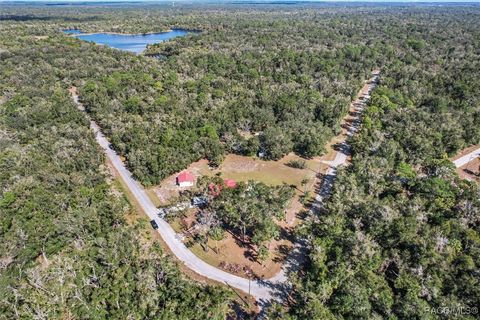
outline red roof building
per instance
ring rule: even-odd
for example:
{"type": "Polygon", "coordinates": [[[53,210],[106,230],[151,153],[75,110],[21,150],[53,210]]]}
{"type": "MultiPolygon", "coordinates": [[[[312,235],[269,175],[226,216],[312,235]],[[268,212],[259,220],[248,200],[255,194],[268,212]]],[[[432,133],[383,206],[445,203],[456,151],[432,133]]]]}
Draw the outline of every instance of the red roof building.
{"type": "Polygon", "coordinates": [[[221,187],[219,185],[215,184],[213,183],[214,182],[210,183],[208,187],[211,195],[215,197],[219,195],[221,191],[221,187]]]}
{"type": "MultiPolygon", "coordinates": [[[[212,182],[211,184],[210,182],[208,189],[209,187],[210,194],[216,197],[217,196],[221,193],[221,189],[222,189],[221,185],[218,185],[212,182]]],[[[224,179],[224,183],[227,188],[234,188],[238,185],[237,184],[234,180],[230,179],[224,179]]]]}
{"type": "Polygon", "coordinates": [[[230,179],[225,179],[224,182],[225,186],[229,188],[235,188],[237,184],[236,183],[234,180],[230,179]]]}
{"type": "Polygon", "coordinates": [[[177,176],[176,181],[177,185],[181,187],[189,187],[194,185],[195,178],[191,173],[187,171],[183,171],[177,176]]]}

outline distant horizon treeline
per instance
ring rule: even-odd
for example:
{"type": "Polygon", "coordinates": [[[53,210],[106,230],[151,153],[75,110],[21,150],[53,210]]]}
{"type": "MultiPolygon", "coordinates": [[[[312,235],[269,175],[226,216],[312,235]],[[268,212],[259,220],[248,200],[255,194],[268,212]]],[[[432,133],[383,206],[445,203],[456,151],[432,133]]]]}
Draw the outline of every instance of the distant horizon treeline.
{"type": "MultiPolygon", "coordinates": [[[[446,319],[450,316],[434,314],[432,308],[478,307],[480,300],[478,273],[480,252],[478,186],[459,179],[446,157],[480,140],[479,90],[480,12],[474,8],[307,8],[293,6],[279,10],[229,9],[116,9],[108,13],[106,8],[6,8],[6,14],[24,15],[22,20],[0,20],[0,309],[0,319],[31,318],[82,318],[109,319],[142,318],[221,319],[238,314],[231,295],[221,288],[193,283],[180,274],[177,266],[155,245],[144,241],[145,226],[127,223],[124,214],[132,210],[105,173],[104,158],[88,127],[88,121],[75,107],[66,90],[73,85],[78,86],[89,113],[96,119],[139,180],[149,186],[203,156],[217,165],[228,152],[252,155],[261,150],[272,160],[292,150],[306,157],[320,154],[329,138],[339,130],[338,123],[372,69],[382,67],[381,81],[364,116],[362,132],[353,140],[353,164],[340,172],[331,198],[320,215],[298,231],[310,244],[309,262],[299,275],[291,277],[295,285],[287,311],[283,306],[270,310],[271,319],[446,319]],[[153,46],[150,51],[164,55],[165,60],[136,56],[65,36],[61,28],[131,32],[153,31],[166,25],[196,28],[204,32],[153,46]]],[[[463,314],[461,319],[474,319],[479,315],[463,314]]]]}
{"type": "Polygon", "coordinates": [[[196,283],[181,274],[179,267],[151,238],[149,223],[143,219],[137,222],[125,219],[133,210],[107,172],[103,152],[96,142],[84,114],[77,110],[67,90],[70,85],[92,75],[105,72],[114,65],[118,69],[132,58],[122,54],[118,62],[112,63],[112,51],[81,43],[52,31],[45,32],[44,21],[21,26],[0,23],[0,286],[0,319],[141,319],[152,318],[175,319],[194,319],[199,318],[224,319],[235,303],[230,292],[217,286],[196,283]],[[47,37],[37,38],[39,32],[47,37]]]}

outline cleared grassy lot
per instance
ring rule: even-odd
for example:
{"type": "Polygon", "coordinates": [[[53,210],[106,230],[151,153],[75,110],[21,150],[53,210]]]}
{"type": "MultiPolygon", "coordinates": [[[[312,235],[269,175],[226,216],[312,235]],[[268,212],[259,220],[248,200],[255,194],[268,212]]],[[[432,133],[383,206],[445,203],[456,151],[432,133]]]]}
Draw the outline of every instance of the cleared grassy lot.
{"type": "MultiPolygon", "coordinates": [[[[292,168],[286,165],[289,161],[296,160],[304,160],[294,154],[290,154],[277,161],[265,161],[255,158],[236,155],[227,155],[219,168],[213,169],[209,167],[207,160],[201,160],[193,163],[186,169],[197,177],[204,176],[211,176],[219,174],[226,179],[232,179],[236,181],[247,181],[251,180],[263,182],[268,185],[280,185],[284,183],[289,185],[293,185],[303,191],[308,190],[312,190],[316,176],[327,166],[320,161],[330,159],[331,155],[305,160],[307,168],[303,169],[292,168]]],[[[148,194],[156,205],[166,205],[177,195],[180,189],[176,184],[176,173],[163,180],[160,185],[153,187],[148,190],[148,194]]]]}

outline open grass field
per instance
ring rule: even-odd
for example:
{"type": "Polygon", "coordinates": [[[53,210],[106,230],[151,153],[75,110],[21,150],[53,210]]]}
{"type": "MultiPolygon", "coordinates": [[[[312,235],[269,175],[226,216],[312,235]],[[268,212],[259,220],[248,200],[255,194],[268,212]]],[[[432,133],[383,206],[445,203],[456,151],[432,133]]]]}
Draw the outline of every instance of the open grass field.
{"type": "MultiPolygon", "coordinates": [[[[238,181],[259,181],[269,185],[276,185],[287,184],[295,187],[296,191],[287,208],[285,220],[279,221],[278,225],[282,228],[283,237],[277,241],[272,241],[270,245],[270,257],[262,263],[258,263],[251,255],[252,250],[244,246],[243,243],[229,234],[221,241],[209,240],[208,245],[209,249],[205,250],[200,244],[194,244],[191,248],[192,252],[208,263],[232,273],[245,277],[243,267],[250,268],[257,278],[270,278],[280,271],[283,261],[292,245],[288,238],[295,226],[300,222],[299,213],[305,209],[305,203],[313,199],[315,193],[321,185],[323,176],[328,168],[328,161],[334,160],[337,152],[333,149],[337,143],[343,143],[348,137],[347,127],[360,116],[356,112],[353,102],[348,113],[341,123],[341,130],[326,146],[327,151],[325,155],[306,160],[292,153],[277,161],[266,161],[256,158],[230,154],[226,156],[222,164],[217,168],[209,168],[207,160],[201,160],[193,163],[186,169],[196,177],[219,175],[223,178],[238,181]],[[306,165],[304,169],[291,168],[286,164],[293,160],[305,160],[306,165]],[[239,270],[233,271],[221,267],[226,262],[231,265],[240,266],[239,270]],[[308,195],[307,201],[301,201],[302,197],[308,195]]],[[[177,173],[165,179],[160,185],[148,189],[148,195],[156,205],[167,205],[173,203],[180,190],[185,190],[176,186],[176,179],[177,173]]],[[[185,232],[188,228],[180,217],[171,222],[173,228],[178,232],[185,232]]],[[[368,91],[368,82],[363,87],[359,92],[358,97],[365,95],[368,91]]],[[[186,219],[190,221],[195,221],[195,212],[191,212],[186,219]]]]}
{"type": "MultiPolygon", "coordinates": [[[[236,181],[246,181],[253,180],[263,182],[268,185],[280,185],[284,183],[289,185],[293,185],[302,191],[308,190],[312,190],[316,176],[321,173],[322,169],[326,169],[327,166],[321,162],[327,160],[331,157],[330,154],[323,157],[318,157],[306,160],[307,167],[304,169],[291,168],[285,164],[292,160],[301,160],[301,158],[293,154],[290,154],[277,161],[265,161],[255,158],[230,154],[225,159],[219,168],[213,169],[209,167],[207,160],[201,160],[193,163],[186,169],[196,177],[205,176],[212,176],[219,173],[225,179],[232,179],[236,181]],[[307,181],[306,185],[302,185],[303,180],[307,181]]],[[[177,173],[166,178],[160,185],[152,187],[147,192],[155,204],[168,205],[181,189],[176,184],[176,179],[177,173]]]]}
{"type": "Polygon", "coordinates": [[[293,154],[290,154],[277,161],[264,161],[249,157],[234,155],[228,155],[221,167],[213,173],[220,172],[224,178],[231,179],[238,181],[244,181],[253,180],[263,182],[268,185],[280,185],[284,183],[291,185],[300,186],[303,179],[312,179],[318,173],[319,159],[306,160],[307,165],[307,169],[298,169],[289,167],[285,164],[292,160],[301,160],[301,158],[293,154]]]}
{"type": "MultiPolygon", "coordinates": [[[[158,240],[162,245],[163,250],[176,261],[175,256],[164,242],[159,233],[152,229],[145,214],[129,190],[124,183],[118,176],[118,174],[110,163],[107,160],[107,165],[113,177],[112,184],[113,190],[126,198],[131,207],[125,216],[126,221],[131,225],[140,225],[139,231],[141,232],[141,240],[143,245],[149,245],[158,240]]],[[[250,312],[257,313],[258,309],[254,297],[228,286],[228,288],[235,294],[235,300],[240,304],[245,306],[247,311],[250,312]]],[[[218,283],[197,274],[187,267],[180,263],[176,263],[184,274],[189,278],[205,284],[218,285],[218,283]]],[[[181,232],[181,227],[178,221],[174,221],[171,225],[177,232],[181,232]]],[[[149,193],[149,197],[156,197],[150,193],[149,193]]],[[[215,265],[215,260],[210,263],[215,265]]],[[[199,249],[203,251],[201,247],[199,249]]]]}

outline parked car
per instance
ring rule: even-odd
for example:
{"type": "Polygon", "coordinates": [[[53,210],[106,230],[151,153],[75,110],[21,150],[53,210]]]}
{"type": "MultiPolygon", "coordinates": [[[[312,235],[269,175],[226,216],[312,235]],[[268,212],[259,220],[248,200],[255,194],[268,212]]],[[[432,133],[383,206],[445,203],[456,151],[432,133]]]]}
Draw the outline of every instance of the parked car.
{"type": "Polygon", "coordinates": [[[153,227],[156,231],[159,227],[156,221],[155,220],[151,220],[150,223],[152,227],[153,227]]]}
{"type": "Polygon", "coordinates": [[[201,208],[206,207],[208,203],[208,199],[205,197],[193,197],[191,201],[191,205],[194,206],[201,208]]]}

